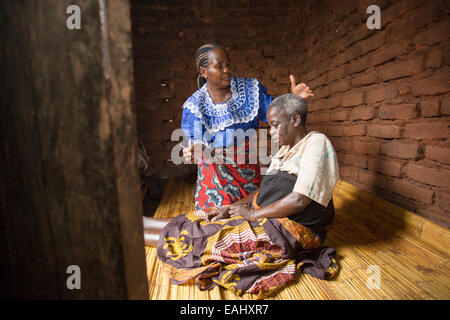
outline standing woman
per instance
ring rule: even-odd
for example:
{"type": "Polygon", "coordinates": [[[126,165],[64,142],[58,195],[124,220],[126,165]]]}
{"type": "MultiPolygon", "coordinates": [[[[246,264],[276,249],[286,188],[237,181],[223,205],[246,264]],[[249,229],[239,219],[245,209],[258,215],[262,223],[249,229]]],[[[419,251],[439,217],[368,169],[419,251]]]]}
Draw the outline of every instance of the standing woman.
{"type": "MultiPolygon", "coordinates": [[[[183,149],[183,156],[188,163],[198,162],[197,181],[195,192],[195,205],[197,210],[212,207],[218,208],[232,203],[241,199],[254,192],[260,185],[260,169],[258,164],[249,163],[249,136],[242,137],[235,131],[240,129],[244,132],[250,129],[256,130],[259,126],[259,119],[267,123],[266,112],[273,97],[267,93],[267,89],[256,79],[232,77],[232,72],[229,59],[223,48],[214,42],[202,46],[198,49],[195,57],[198,74],[197,85],[199,89],[184,103],[181,126],[185,135],[189,142],[189,146],[183,149]],[[223,159],[228,159],[221,162],[214,161],[195,151],[200,149],[195,144],[204,146],[209,150],[217,150],[217,155],[221,155],[223,159]],[[240,152],[245,154],[245,163],[238,162],[240,152]]],[[[291,75],[292,92],[304,98],[314,95],[312,91],[303,83],[296,85],[294,76],[291,75]]]]}

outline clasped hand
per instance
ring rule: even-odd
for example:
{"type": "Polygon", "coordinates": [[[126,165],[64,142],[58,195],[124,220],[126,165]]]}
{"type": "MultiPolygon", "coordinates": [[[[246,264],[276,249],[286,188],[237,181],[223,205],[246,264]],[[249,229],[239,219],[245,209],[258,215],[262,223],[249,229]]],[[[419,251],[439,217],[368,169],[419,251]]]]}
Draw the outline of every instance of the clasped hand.
{"type": "Polygon", "coordinates": [[[247,220],[251,220],[255,218],[255,212],[256,210],[247,205],[233,205],[231,206],[221,207],[214,209],[208,213],[208,220],[212,222],[222,219],[226,219],[231,217],[240,216],[247,220]]]}
{"type": "Polygon", "coordinates": [[[185,147],[182,146],[183,157],[185,162],[190,164],[199,162],[214,163],[219,159],[222,154],[220,149],[211,149],[202,144],[195,143],[185,147]]]}

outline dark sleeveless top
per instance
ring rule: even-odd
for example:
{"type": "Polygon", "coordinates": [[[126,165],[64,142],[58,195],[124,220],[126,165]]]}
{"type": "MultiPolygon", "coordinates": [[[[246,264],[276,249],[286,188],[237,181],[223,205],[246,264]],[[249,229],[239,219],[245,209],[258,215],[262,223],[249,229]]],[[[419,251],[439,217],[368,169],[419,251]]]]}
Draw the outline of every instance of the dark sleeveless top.
{"type": "MultiPolygon", "coordinates": [[[[325,241],[326,233],[326,226],[330,224],[334,221],[335,213],[333,201],[331,199],[327,207],[325,207],[314,201],[313,201],[302,211],[287,217],[290,219],[309,228],[321,238],[321,242],[325,241]]],[[[264,176],[256,202],[261,207],[266,206],[285,197],[292,192],[298,176],[282,171],[278,171],[274,174],[264,176]]]]}

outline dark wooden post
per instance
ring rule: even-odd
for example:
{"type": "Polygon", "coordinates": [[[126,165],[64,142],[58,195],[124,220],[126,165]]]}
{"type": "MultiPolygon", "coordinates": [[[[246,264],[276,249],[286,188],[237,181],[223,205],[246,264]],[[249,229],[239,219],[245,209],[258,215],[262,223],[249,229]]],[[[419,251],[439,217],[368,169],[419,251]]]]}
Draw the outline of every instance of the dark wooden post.
{"type": "Polygon", "coordinates": [[[26,1],[4,0],[0,6],[0,68],[3,80],[0,86],[1,125],[0,134],[0,203],[1,298],[124,299],[148,299],[148,285],[146,276],[144,243],[142,233],[142,209],[136,158],[137,138],[133,91],[129,4],[127,0],[52,0],[26,1]],[[78,5],[81,10],[81,29],[69,30],[65,23],[69,16],[66,12],[68,5],[78,5]],[[79,266],[81,273],[81,289],[68,289],[66,282],[71,275],[66,272],[69,265],[79,266]]]}

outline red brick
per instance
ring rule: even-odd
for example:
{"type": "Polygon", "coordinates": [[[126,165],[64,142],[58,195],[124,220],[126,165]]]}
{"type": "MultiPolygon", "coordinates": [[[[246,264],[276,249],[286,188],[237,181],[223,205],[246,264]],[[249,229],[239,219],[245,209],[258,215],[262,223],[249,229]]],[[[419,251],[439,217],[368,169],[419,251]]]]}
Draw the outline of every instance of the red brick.
{"type": "Polygon", "coordinates": [[[305,74],[305,78],[308,82],[308,83],[314,79],[315,79],[320,75],[318,74],[316,69],[315,69],[305,74]]]}
{"type": "Polygon", "coordinates": [[[337,159],[339,163],[343,163],[344,162],[345,152],[341,151],[336,151],[336,153],[337,159]]]}
{"type": "Polygon", "coordinates": [[[378,74],[379,78],[384,81],[401,78],[414,75],[418,73],[422,70],[423,61],[422,57],[417,58],[405,61],[396,61],[388,64],[381,69],[378,74]]]}
{"type": "Polygon", "coordinates": [[[309,111],[308,114],[307,121],[308,119],[308,124],[315,124],[317,121],[316,117],[317,113],[315,112],[313,112],[309,111]]]}
{"type": "Polygon", "coordinates": [[[326,60],[317,65],[315,65],[315,69],[316,68],[319,75],[323,74],[324,73],[329,71],[330,69],[330,60],[326,60]]]}
{"type": "MultiPolygon", "coordinates": [[[[446,12],[443,7],[444,3],[437,1],[432,1],[430,2],[420,8],[420,14],[412,15],[409,18],[411,23],[417,24],[420,28],[437,20],[446,12]]],[[[421,2],[420,0],[416,2],[421,2]]],[[[416,25],[416,29],[418,28],[416,25]]]]}
{"type": "Polygon", "coordinates": [[[327,76],[329,74],[324,74],[318,78],[314,79],[315,80],[308,81],[308,86],[313,89],[323,85],[326,85],[328,83],[327,76]]]}
{"type": "Polygon", "coordinates": [[[316,89],[314,91],[315,97],[318,98],[325,98],[329,96],[330,96],[330,87],[328,86],[323,86],[316,89]]]}
{"type": "Polygon", "coordinates": [[[443,209],[448,211],[450,207],[450,193],[449,193],[441,191],[437,193],[437,200],[436,198],[437,205],[443,209]]]}
{"type": "Polygon", "coordinates": [[[341,178],[344,179],[352,179],[352,181],[355,177],[355,172],[356,172],[354,167],[342,164],[340,165],[339,166],[339,173],[341,178]]]}
{"type": "Polygon", "coordinates": [[[360,105],[364,103],[364,93],[362,92],[353,92],[355,93],[350,93],[343,96],[342,101],[342,106],[344,107],[348,107],[360,105]]]}
{"type": "Polygon", "coordinates": [[[340,137],[344,136],[344,127],[339,125],[337,126],[328,126],[327,129],[327,135],[328,135],[332,137],[340,137]]]}
{"type": "Polygon", "coordinates": [[[401,171],[402,165],[400,161],[391,160],[383,158],[372,158],[368,160],[368,169],[371,170],[384,174],[395,177],[399,176],[401,171]]]}
{"type": "Polygon", "coordinates": [[[419,140],[424,139],[440,139],[448,137],[448,121],[442,122],[414,123],[406,124],[405,129],[404,136],[407,137],[419,140]]]}
{"type": "Polygon", "coordinates": [[[428,204],[432,204],[434,191],[427,188],[418,186],[413,183],[403,179],[395,179],[390,185],[390,187],[393,192],[411,199],[428,204]]]}
{"type": "Polygon", "coordinates": [[[450,115],[450,97],[446,97],[448,98],[443,98],[441,102],[440,112],[445,115],[450,115]]]}
{"type": "Polygon", "coordinates": [[[437,25],[433,25],[425,31],[419,34],[415,37],[416,49],[421,49],[440,42],[444,40],[448,39],[449,35],[448,31],[450,28],[448,21],[437,25]]]}
{"type": "Polygon", "coordinates": [[[388,47],[382,47],[375,52],[372,56],[372,61],[374,65],[378,65],[403,55],[407,53],[407,44],[406,42],[402,42],[388,47]]]}
{"type": "Polygon", "coordinates": [[[331,111],[330,114],[330,120],[333,121],[343,121],[348,119],[348,115],[350,114],[350,110],[341,110],[337,111],[331,111]]]}
{"type": "Polygon", "coordinates": [[[350,119],[351,121],[358,120],[368,120],[373,119],[375,115],[375,111],[374,107],[356,107],[354,108],[353,108],[350,114],[350,119]]]}
{"type": "Polygon", "coordinates": [[[406,143],[398,141],[395,141],[387,143],[381,145],[381,153],[392,157],[406,159],[416,159],[419,154],[419,143],[406,143]]]}
{"type": "Polygon", "coordinates": [[[392,85],[388,85],[388,86],[379,87],[379,88],[372,89],[366,92],[366,102],[369,104],[389,99],[391,99],[397,96],[397,89],[396,87],[392,85]]]}
{"type": "Polygon", "coordinates": [[[326,51],[327,56],[332,57],[336,56],[336,55],[338,51],[337,47],[334,45],[330,45],[323,49],[326,51]]]}
{"type": "MultiPolygon", "coordinates": [[[[288,84],[290,85],[291,83],[289,75],[290,75],[289,68],[285,67],[276,67],[271,70],[274,74],[275,75],[277,84],[288,84]]],[[[252,76],[252,77],[257,78],[256,74],[255,76],[252,76]]],[[[248,76],[246,77],[250,77],[251,76],[248,76]]]]}
{"type": "Polygon", "coordinates": [[[434,99],[429,99],[421,101],[420,104],[421,115],[424,117],[434,117],[439,115],[439,98],[432,98],[434,99]]]}
{"type": "MultiPolygon", "coordinates": [[[[323,99],[318,99],[310,98],[312,99],[308,101],[308,111],[311,112],[326,109],[325,101],[327,100],[323,99]]],[[[273,94],[272,90],[271,93],[272,94],[273,94]]]]}
{"type": "Polygon", "coordinates": [[[334,69],[333,70],[333,71],[328,73],[328,81],[332,82],[343,78],[345,73],[344,70],[344,66],[341,66],[334,69]]]}
{"type": "Polygon", "coordinates": [[[366,188],[371,189],[375,187],[378,188],[385,189],[387,185],[386,179],[382,176],[375,173],[375,172],[364,170],[358,170],[357,173],[358,177],[358,181],[362,184],[366,186],[366,188]]]}
{"type": "Polygon", "coordinates": [[[328,112],[320,112],[322,113],[317,113],[316,116],[316,121],[321,122],[328,122],[330,119],[330,113],[328,112]]]}
{"type": "Polygon", "coordinates": [[[310,131],[317,131],[322,133],[326,135],[328,135],[326,128],[327,130],[327,128],[323,126],[314,124],[315,123],[313,123],[308,126],[308,127],[310,131]]]}
{"type": "Polygon", "coordinates": [[[333,65],[338,66],[340,67],[342,73],[344,70],[344,66],[341,65],[345,64],[348,60],[347,59],[347,55],[346,50],[342,48],[342,44],[339,42],[338,41],[335,45],[339,47],[337,48],[335,57],[331,60],[332,64],[333,65]]]}
{"type": "Polygon", "coordinates": [[[409,85],[401,84],[398,87],[398,91],[399,95],[409,95],[411,93],[411,89],[409,85]]]}
{"type": "Polygon", "coordinates": [[[348,32],[343,41],[344,46],[347,47],[356,42],[362,39],[366,36],[368,31],[366,27],[367,26],[361,26],[361,27],[350,32],[348,32]]]}
{"type": "Polygon", "coordinates": [[[409,163],[406,167],[407,176],[417,181],[434,186],[444,187],[446,188],[450,188],[450,171],[444,168],[434,168],[426,167],[422,165],[412,164],[414,163],[409,163]]]}
{"type": "Polygon", "coordinates": [[[380,147],[380,143],[377,141],[366,141],[354,140],[353,143],[353,148],[354,152],[362,154],[375,155],[379,154],[380,147]]]}
{"type": "Polygon", "coordinates": [[[338,107],[342,105],[342,96],[336,95],[337,96],[332,96],[324,100],[323,105],[324,106],[323,109],[330,109],[338,107]]]}
{"type": "Polygon", "coordinates": [[[336,56],[334,60],[333,59],[333,63],[337,65],[341,65],[346,63],[351,60],[355,58],[359,55],[359,51],[357,48],[353,47],[348,49],[336,56]]]}
{"type": "Polygon", "coordinates": [[[347,65],[345,65],[345,74],[350,75],[356,73],[361,72],[367,69],[370,65],[370,55],[367,55],[353,61],[347,65]]]}
{"type": "Polygon", "coordinates": [[[373,137],[386,138],[399,138],[401,133],[400,132],[400,127],[396,125],[386,124],[376,124],[372,125],[368,125],[367,130],[368,135],[373,137]]]}
{"type": "Polygon", "coordinates": [[[336,151],[343,151],[348,152],[352,150],[352,142],[350,139],[340,138],[335,138],[331,139],[333,145],[336,151]]]}
{"type": "Polygon", "coordinates": [[[349,165],[350,165],[362,168],[367,168],[367,159],[366,157],[350,154],[345,154],[343,158],[343,162],[349,165]]]}
{"type": "Polygon", "coordinates": [[[448,80],[448,76],[442,75],[438,75],[427,78],[414,81],[411,85],[411,90],[412,94],[416,96],[429,95],[436,95],[445,93],[450,91],[450,85],[448,80]]]}
{"type": "Polygon", "coordinates": [[[351,83],[353,87],[357,87],[371,84],[375,83],[377,80],[377,76],[376,72],[367,72],[369,73],[364,73],[360,75],[355,76],[351,81],[351,83]]]}
{"type": "Polygon", "coordinates": [[[349,126],[344,128],[344,132],[345,136],[362,136],[366,135],[367,125],[364,123],[360,123],[356,124],[353,124],[349,126]]]}
{"type": "MultiPolygon", "coordinates": [[[[404,18],[400,19],[395,19],[387,26],[386,30],[388,34],[388,38],[389,42],[396,42],[403,41],[410,38],[416,34],[416,29],[421,27],[418,25],[411,25],[411,20],[404,18]]],[[[404,9],[401,11],[405,12],[404,9]]],[[[384,12],[381,14],[384,15],[384,12]]]]}
{"type": "Polygon", "coordinates": [[[428,159],[434,160],[439,162],[442,163],[450,164],[450,147],[440,146],[429,145],[425,147],[425,157],[428,159]]]}
{"type": "Polygon", "coordinates": [[[332,93],[343,92],[348,90],[351,88],[351,84],[349,80],[345,80],[345,79],[343,80],[338,80],[338,81],[331,84],[330,85],[330,92],[332,93]]]}
{"type": "Polygon", "coordinates": [[[428,56],[426,63],[426,67],[435,69],[440,67],[442,63],[443,55],[441,50],[437,51],[435,51],[430,53],[428,56]]]}
{"type": "Polygon", "coordinates": [[[360,55],[363,55],[370,51],[374,50],[378,48],[384,44],[385,38],[384,40],[385,33],[383,32],[376,32],[374,35],[369,38],[359,42],[357,46],[358,47],[360,48],[360,55]]]}
{"type": "Polygon", "coordinates": [[[404,120],[411,119],[416,117],[416,104],[407,104],[393,105],[385,103],[383,103],[379,109],[379,114],[380,118],[385,119],[400,119],[404,120]]]}

